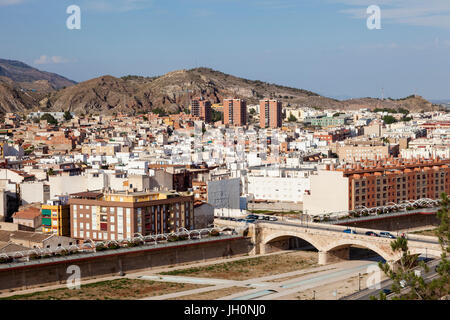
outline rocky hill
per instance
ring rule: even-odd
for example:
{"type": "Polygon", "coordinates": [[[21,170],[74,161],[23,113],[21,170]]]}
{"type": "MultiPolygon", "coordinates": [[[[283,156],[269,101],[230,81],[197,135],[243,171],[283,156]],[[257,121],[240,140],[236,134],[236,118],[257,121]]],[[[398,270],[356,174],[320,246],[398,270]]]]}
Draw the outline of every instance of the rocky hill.
{"type": "Polygon", "coordinates": [[[42,88],[48,91],[50,88],[56,90],[76,84],[76,82],[56,74],[38,70],[19,61],[0,59],[0,77],[8,78],[15,82],[23,84],[26,87],[30,89],[32,88],[37,90],[42,88]]]}
{"type": "Polygon", "coordinates": [[[46,93],[28,91],[21,88],[15,83],[9,79],[6,80],[0,77],[0,113],[13,112],[24,112],[29,111],[35,106],[39,105],[39,101],[41,101],[46,95],[46,93]]]}
{"type": "Polygon", "coordinates": [[[261,98],[275,98],[281,100],[284,106],[290,105],[294,107],[312,107],[321,109],[334,108],[348,109],[371,108],[386,108],[395,109],[402,108],[414,111],[428,111],[438,107],[416,95],[404,99],[394,100],[388,99],[382,100],[371,98],[354,99],[342,101],[321,96],[310,91],[272,84],[264,82],[244,79],[206,68],[174,71],[160,77],[151,77],[129,76],[118,78],[107,75],[63,88],[56,90],[55,85],[69,84],[60,79],[56,81],[54,77],[50,79],[38,76],[35,71],[31,71],[19,62],[9,63],[9,70],[0,69],[0,112],[11,111],[43,110],[62,111],[68,110],[80,114],[111,114],[121,112],[133,114],[140,112],[147,112],[156,108],[162,109],[169,113],[176,113],[188,106],[191,98],[202,96],[214,103],[221,103],[223,99],[232,97],[246,99],[248,104],[257,104],[261,98]],[[25,68],[24,74],[19,75],[17,70],[25,68]],[[35,90],[34,86],[39,86],[39,90],[35,90]],[[31,78],[31,74],[36,76],[31,78]]]}

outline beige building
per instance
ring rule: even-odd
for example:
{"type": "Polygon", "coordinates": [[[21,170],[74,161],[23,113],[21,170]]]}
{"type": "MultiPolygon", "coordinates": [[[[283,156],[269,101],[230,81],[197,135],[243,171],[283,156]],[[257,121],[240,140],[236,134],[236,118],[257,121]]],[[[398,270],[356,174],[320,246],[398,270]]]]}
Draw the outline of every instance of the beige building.
{"type": "Polygon", "coordinates": [[[340,161],[352,162],[364,160],[366,159],[371,160],[375,160],[384,158],[388,158],[391,156],[397,157],[399,152],[399,145],[395,144],[391,144],[385,145],[379,143],[373,142],[359,142],[349,145],[337,146],[337,154],[340,161]]]}
{"type": "Polygon", "coordinates": [[[106,144],[101,143],[97,144],[86,144],[82,146],[82,154],[93,155],[100,155],[113,156],[117,153],[115,152],[120,152],[120,145],[116,144],[106,144]]]}
{"type": "Polygon", "coordinates": [[[319,170],[317,174],[310,175],[311,192],[307,192],[304,196],[303,201],[303,213],[311,215],[318,215],[332,212],[347,211],[349,208],[349,194],[348,181],[349,179],[343,176],[343,172],[337,171],[319,170]]]}
{"type": "Polygon", "coordinates": [[[378,122],[374,122],[367,126],[364,126],[364,135],[368,136],[377,137],[381,137],[385,131],[383,127],[383,124],[378,122]]]}

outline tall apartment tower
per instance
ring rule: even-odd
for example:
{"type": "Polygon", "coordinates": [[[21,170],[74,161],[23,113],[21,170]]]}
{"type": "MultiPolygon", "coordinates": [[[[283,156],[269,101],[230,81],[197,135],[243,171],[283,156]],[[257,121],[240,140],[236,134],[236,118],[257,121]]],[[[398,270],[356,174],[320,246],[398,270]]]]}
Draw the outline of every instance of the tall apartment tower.
{"type": "Polygon", "coordinates": [[[223,101],[224,119],[224,124],[227,125],[227,124],[237,126],[245,126],[247,123],[247,112],[246,101],[241,99],[226,99],[223,101]]]}
{"type": "Polygon", "coordinates": [[[199,118],[207,123],[211,122],[211,114],[212,110],[210,101],[206,100],[202,97],[202,98],[192,100],[191,103],[191,114],[196,117],[200,117],[199,118]]]}
{"type": "Polygon", "coordinates": [[[268,127],[273,128],[278,128],[282,127],[282,105],[281,101],[273,100],[260,100],[260,128],[266,128],[268,127]]]}

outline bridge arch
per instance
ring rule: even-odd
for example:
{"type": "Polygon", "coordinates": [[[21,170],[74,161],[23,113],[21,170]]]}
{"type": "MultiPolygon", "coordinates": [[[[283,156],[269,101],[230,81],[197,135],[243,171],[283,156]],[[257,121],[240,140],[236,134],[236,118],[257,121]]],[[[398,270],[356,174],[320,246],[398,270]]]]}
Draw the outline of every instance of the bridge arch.
{"type": "Polygon", "coordinates": [[[322,247],[319,242],[315,239],[313,235],[309,235],[308,233],[304,233],[285,231],[280,231],[269,235],[265,237],[261,243],[262,243],[264,247],[265,247],[275,240],[280,239],[292,237],[290,238],[298,238],[307,242],[310,244],[319,251],[321,251],[322,247]]]}
{"type": "Polygon", "coordinates": [[[338,251],[342,249],[348,248],[352,246],[359,246],[370,250],[376,253],[380,256],[387,261],[394,261],[400,258],[400,255],[394,254],[390,247],[390,243],[377,242],[354,238],[354,239],[349,238],[347,239],[338,239],[329,243],[328,245],[323,248],[323,252],[329,253],[334,251],[338,251]],[[387,250],[382,247],[387,247],[387,250]]]}

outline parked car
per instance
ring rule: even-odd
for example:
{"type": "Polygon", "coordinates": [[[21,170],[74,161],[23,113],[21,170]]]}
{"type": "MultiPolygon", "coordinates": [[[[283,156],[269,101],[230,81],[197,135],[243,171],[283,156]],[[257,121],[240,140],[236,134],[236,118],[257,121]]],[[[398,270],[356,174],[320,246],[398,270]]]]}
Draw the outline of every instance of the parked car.
{"type": "Polygon", "coordinates": [[[232,218],[229,220],[233,221],[237,221],[237,219],[236,218],[232,218]]]}
{"type": "Polygon", "coordinates": [[[370,236],[378,237],[380,236],[376,233],[372,231],[367,231],[365,234],[365,235],[370,236]]]}
{"type": "Polygon", "coordinates": [[[268,216],[264,216],[263,219],[267,221],[270,221],[270,217],[268,216]]]}
{"type": "Polygon", "coordinates": [[[245,218],[248,219],[258,219],[258,216],[256,215],[251,215],[253,214],[249,215],[245,218]]]}
{"type": "Polygon", "coordinates": [[[388,232],[380,232],[379,236],[381,237],[395,239],[396,237],[390,233],[388,232]]]}
{"type": "Polygon", "coordinates": [[[245,222],[245,219],[238,219],[237,222],[245,222]]]}
{"type": "Polygon", "coordinates": [[[392,290],[386,288],[382,290],[382,291],[386,296],[392,293],[392,290]]]}
{"type": "Polygon", "coordinates": [[[276,217],[271,217],[270,216],[269,221],[278,221],[278,218],[276,217]]]}
{"type": "Polygon", "coordinates": [[[248,223],[254,223],[255,221],[255,219],[246,219],[245,221],[248,223]]]}
{"type": "Polygon", "coordinates": [[[264,220],[264,216],[258,216],[257,219],[260,220],[264,220]]]}
{"type": "Polygon", "coordinates": [[[357,234],[357,232],[351,229],[347,229],[342,232],[344,233],[353,234],[357,234]]]}

